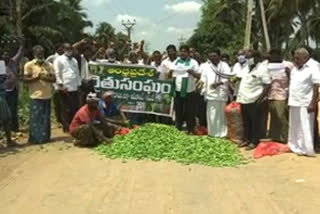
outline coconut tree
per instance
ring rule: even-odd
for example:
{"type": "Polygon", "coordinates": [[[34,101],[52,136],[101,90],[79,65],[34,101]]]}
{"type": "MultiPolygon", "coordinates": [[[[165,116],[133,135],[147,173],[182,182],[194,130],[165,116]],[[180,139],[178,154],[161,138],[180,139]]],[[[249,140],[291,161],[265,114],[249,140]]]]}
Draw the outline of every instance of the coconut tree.
{"type": "Polygon", "coordinates": [[[95,33],[95,37],[98,43],[101,45],[106,46],[109,41],[114,40],[115,36],[115,30],[109,23],[105,22],[101,22],[98,26],[95,33]]]}
{"type": "Polygon", "coordinates": [[[84,9],[81,6],[81,0],[62,0],[58,1],[52,0],[11,0],[9,1],[0,1],[0,32],[5,32],[8,34],[13,34],[17,36],[23,36],[29,40],[30,45],[40,44],[49,49],[53,49],[56,42],[69,41],[71,42],[79,39],[84,28],[88,26],[92,26],[91,22],[87,20],[87,16],[84,9]]]}

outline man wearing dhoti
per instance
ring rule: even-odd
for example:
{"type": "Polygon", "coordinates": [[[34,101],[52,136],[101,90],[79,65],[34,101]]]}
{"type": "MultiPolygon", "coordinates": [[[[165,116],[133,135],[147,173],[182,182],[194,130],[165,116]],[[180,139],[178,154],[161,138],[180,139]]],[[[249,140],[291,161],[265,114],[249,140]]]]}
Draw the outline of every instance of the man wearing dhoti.
{"type": "Polygon", "coordinates": [[[320,81],[320,73],[318,69],[310,59],[310,53],[304,48],[295,51],[295,56],[294,58],[296,66],[292,70],[290,76],[289,99],[290,112],[289,113],[289,135],[288,144],[292,152],[293,152],[299,155],[313,156],[315,154],[313,142],[314,138],[314,129],[315,113],[318,97],[318,92],[320,81]]]}
{"type": "Polygon", "coordinates": [[[228,92],[229,94],[228,85],[228,78],[231,72],[231,70],[228,64],[220,60],[220,56],[221,54],[219,50],[209,53],[207,62],[201,65],[200,69],[201,77],[201,81],[203,84],[203,90],[204,96],[207,101],[207,116],[208,134],[213,137],[227,137],[227,127],[224,112],[225,107],[228,100],[228,92]]]}

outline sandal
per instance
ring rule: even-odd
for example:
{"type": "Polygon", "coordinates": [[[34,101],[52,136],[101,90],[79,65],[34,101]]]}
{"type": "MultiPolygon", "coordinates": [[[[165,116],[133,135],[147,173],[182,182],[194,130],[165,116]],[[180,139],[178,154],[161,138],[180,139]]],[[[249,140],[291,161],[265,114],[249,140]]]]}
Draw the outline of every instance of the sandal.
{"type": "Polygon", "coordinates": [[[246,147],[250,144],[247,142],[242,142],[238,144],[239,149],[240,148],[246,147]]]}
{"type": "Polygon", "coordinates": [[[248,151],[252,150],[256,148],[256,145],[252,143],[251,143],[247,146],[246,150],[248,151]]]}

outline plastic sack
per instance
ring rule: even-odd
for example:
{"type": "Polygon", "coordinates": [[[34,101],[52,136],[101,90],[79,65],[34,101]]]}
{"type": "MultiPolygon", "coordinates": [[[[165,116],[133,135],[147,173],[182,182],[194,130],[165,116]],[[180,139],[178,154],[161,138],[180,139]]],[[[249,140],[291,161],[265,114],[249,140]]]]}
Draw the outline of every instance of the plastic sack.
{"type": "Polygon", "coordinates": [[[240,104],[236,102],[231,102],[225,109],[225,117],[226,117],[228,133],[227,136],[231,141],[236,142],[240,142],[243,138],[243,125],[241,113],[241,106],[240,104]]]}
{"type": "Polygon", "coordinates": [[[126,128],[123,128],[116,130],[114,134],[115,135],[123,135],[121,136],[128,134],[130,131],[131,130],[126,128]]]}
{"type": "Polygon", "coordinates": [[[256,160],[265,156],[273,156],[279,154],[290,152],[288,145],[274,142],[261,142],[256,148],[253,155],[256,160]]]}
{"type": "Polygon", "coordinates": [[[193,134],[197,136],[201,136],[208,135],[208,130],[204,127],[200,126],[196,126],[194,129],[193,134]]]}

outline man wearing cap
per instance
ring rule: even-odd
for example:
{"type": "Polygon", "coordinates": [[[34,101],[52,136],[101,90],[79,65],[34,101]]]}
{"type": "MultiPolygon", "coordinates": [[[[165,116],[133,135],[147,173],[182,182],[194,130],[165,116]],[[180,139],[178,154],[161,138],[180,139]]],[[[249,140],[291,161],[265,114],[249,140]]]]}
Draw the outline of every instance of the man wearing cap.
{"type": "Polygon", "coordinates": [[[100,111],[103,116],[108,118],[111,119],[117,119],[120,117],[123,122],[126,122],[127,120],[127,119],[125,115],[117,105],[112,100],[114,94],[112,91],[108,91],[103,94],[102,98],[99,102],[98,106],[100,111]]]}
{"type": "Polygon", "coordinates": [[[109,143],[113,135],[114,131],[121,127],[113,123],[111,123],[106,119],[102,115],[98,107],[99,100],[95,93],[89,93],[86,100],[86,105],[82,106],[75,115],[69,127],[70,133],[76,140],[75,143],[76,146],[85,147],[97,146],[100,142],[104,142],[109,143]]]}

